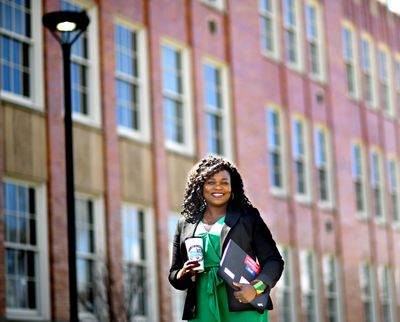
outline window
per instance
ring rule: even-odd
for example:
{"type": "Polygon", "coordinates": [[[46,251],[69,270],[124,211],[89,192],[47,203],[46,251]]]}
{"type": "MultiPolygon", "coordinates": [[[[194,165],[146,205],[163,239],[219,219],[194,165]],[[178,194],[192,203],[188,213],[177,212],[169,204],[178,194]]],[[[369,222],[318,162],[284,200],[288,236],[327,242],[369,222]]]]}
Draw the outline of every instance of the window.
{"type": "Polygon", "coordinates": [[[388,49],[384,46],[380,46],[378,55],[379,57],[379,77],[381,104],[385,113],[389,116],[394,117],[394,112],[392,100],[392,95],[391,74],[390,76],[391,67],[388,49]]]}
{"type": "MultiPolygon", "coordinates": [[[[181,316],[182,318],[182,313],[184,309],[184,304],[186,296],[186,291],[181,291],[176,289],[171,286],[170,288],[171,290],[172,295],[173,315],[173,321],[175,322],[182,321],[181,316]]],[[[178,214],[171,214],[169,217],[168,225],[169,229],[169,243],[171,246],[170,253],[170,257],[172,257],[172,248],[173,240],[177,225],[180,215],[178,214]]]]}
{"type": "Polygon", "coordinates": [[[295,177],[295,188],[296,198],[301,201],[310,201],[311,199],[310,191],[309,166],[308,147],[306,138],[307,132],[306,121],[301,117],[294,117],[292,121],[292,150],[293,162],[295,177]]]}
{"type": "Polygon", "coordinates": [[[278,308],[278,322],[294,322],[296,317],[295,306],[295,288],[293,276],[293,272],[292,253],[290,248],[286,247],[278,246],[283,259],[285,263],[285,268],[281,277],[276,286],[277,290],[278,308]]]}
{"type": "Polygon", "coordinates": [[[380,290],[380,301],[382,306],[381,310],[383,314],[382,321],[385,322],[395,322],[395,313],[396,307],[394,297],[393,280],[391,275],[392,273],[390,269],[386,266],[384,266],[379,268],[380,290]]]}
{"type": "Polygon", "coordinates": [[[332,322],[337,322],[342,321],[341,314],[341,301],[340,303],[341,294],[339,286],[340,281],[339,274],[338,262],[336,258],[332,255],[325,255],[323,258],[323,269],[324,279],[325,293],[327,304],[327,308],[326,312],[327,316],[327,321],[332,322]]]}
{"type": "Polygon", "coordinates": [[[39,109],[43,109],[44,102],[43,93],[43,65],[42,26],[41,21],[42,11],[40,1],[32,1],[0,0],[0,90],[1,98],[15,103],[24,105],[39,109]]]}
{"type": "MultiPolygon", "coordinates": [[[[397,308],[400,309],[400,269],[398,268],[396,268],[395,273],[395,284],[397,303],[397,308]]],[[[399,312],[398,310],[397,312],[399,312]]]]}
{"type": "Polygon", "coordinates": [[[398,162],[393,158],[389,158],[387,165],[388,169],[387,173],[388,181],[388,189],[390,204],[391,208],[390,209],[392,214],[391,219],[394,223],[400,223],[399,192],[400,194],[399,185],[399,179],[398,162]]]}
{"type": "Polygon", "coordinates": [[[50,319],[49,277],[47,239],[47,215],[45,198],[46,194],[43,187],[39,187],[28,183],[24,183],[6,179],[3,183],[3,222],[5,255],[4,259],[6,291],[6,312],[7,318],[14,319],[28,320],[41,318],[50,319]]]}
{"type": "Polygon", "coordinates": [[[215,9],[224,10],[225,6],[225,0],[203,0],[201,1],[211,6],[217,8],[215,9]]]}
{"type": "Polygon", "coordinates": [[[221,155],[229,157],[231,155],[230,140],[230,125],[227,92],[227,73],[226,69],[223,65],[215,63],[211,61],[206,61],[203,66],[204,87],[205,107],[205,112],[207,143],[207,152],[218,155],[221,155]]]}
{"type": "Polygon", "coordinates": [[[288,66],[297,70],[301,70],[303,66],[302,63],[301,50],[300,27],[300,9],[298,0],[283,0],[283,7],[284,29],[284,37],[285,47],[286,59],[288,66]]]}
{"type": "Polygon", "coordinates": [[[359,98],[358,83],[357,74],[358,76],[357,63],[357,56],[356,49],[355,34],[354,27],[349,23],[345,23],[342,28],[343,46],[343,55],[346,71],[347,85],[347,89],[348,95],[352,98],[357,99],[359,98]]]}
{"type": "Polygon", "coordinates": [[[284,131],[284,125],[282,113],[280,109],[273,107],[275,106],[270,106],[267,111],[267,124],[268,156],[268,169],[270,169],[270,182],[273,193],[281,194],[286,192],[286,179],[285,168],[284,137],[283,139],[284,131]]]}
{"type": "Polygon", "coordinates": [[[152,268],[155,262],[155,255],[156,251],[154,246],[153,221],[152,214],[141,207],[125,204],[122,208],[122,230],[123,252],[125,287],[125,294],[130,303],[129,307],[125,308],[134,319],[140,321],[156,321],[158,317],[158,313],[155,309],[157,306],[156,292],[148,292],[147,290],[155,288],[155,273],[152,268]]]}
{"type": "Polygon", "coordinates": [[[400,54],[397,54],[396,56],[394,70],[395,89],[395,93],[396,97],[395,96],[396,104],[395,114],[396,112],[399,117],[400,115],[400,54]]]}
{"type": "Polygon", "coordinates": [[[150,132],[148,123],[149,121],[149,112],[147,92],[147,64],[145,50],[145,34],[144,30],[128,24],[121,21],[117,21],[114,26],[115,56],[116,97],[119,133],[141,138],[147,141],[149,140],[150,132]]]}
{"type": "Polygon", "coordinates": [[[278,5],[277,0],[260,0],[259,4],[260,22],[261,45],[261,49],[263,53],[269,57],[278,60],[280,57],[279,40],[278,15],[278,5]]]}
{"type": "Polygon", "coordinates": [[[189,75],[188,52],[186,48],[171,41],[164,39],[162,46],[162,66],[163,88],[164,122],[164,126],[166,142],[167,147],[176,151],[190,154],[193,153],[193,136],[191,132],[192,126],[190,89],[189,82],[189,75]]]}
{"type": "Polygon", "coordinates": [[[361,299],[363,303],[364,311],[364,322],[377,322],[376,315],[376,310],[375,303],[374,294],[376,294],[374,277],[372,272],[372,268],[370,264],[366,263],[362,263],[360,266],[360,279],[361,295],[361,299]]]}
{"type": "Polygon", "coordinates": [[[315,133],[315,164],[317,171],[318,175],[318,198],[320,206],[325,207],[332,207],[332,185],[331,168],[330,145],[330,140],[327,129],[322,126],[316,126],[315,133]]]}
{"type": "Polygon", "coordinates": [[[100,104],[99,95],[100,91],[99,81],[98,46],[99,42],[97,36],[98,32],[97,27],[97,12],[95,7],[83,7],[79,4],[71,0],[61,0],[61,10],[65,10],[78,11],[87,10],[91,22],[89,25],[87,31],[80,36],[72,46],[71,51],[71,100],[73,116],[74,120],[95,125],[100,125],[100,104]]]}
{"type": "Polygon", "coordinates": [[[108,285],[106,284],[106,272],[101,270],[105,268],[104,255],[104,225],[102,212],[100,202],[86,197],[76,197],[75,201],[76,217],[76,251],[77,269],[78,299],[79,311],[81,318],[85,315],[93,315],[98,316],[107,302],[104,303],[100,300],[105,298],[105,289],[108,285]]]}
{"type": "Polygon", "coordinates": [[[382,159],[380,153],[376,149],[372,149],[370,153],[370,171],[372,196],[373,213],[376,219],[381,222],[385,220],[384,209],[384,197],[383,182],[383,178],[382,159]]]}
{"type": "Polygon", "coordinates": [[[371,35],[363,34],[360,45],[361,57],[362,80],[363,84],[363,91],[364,99],[366,103],[369,107],[377,108],[376,99],[376,89],[374,67],[374,53],[371,35]]]}
{"type": "Polygon", "coordinates": [[[365,155],[364,148],[360,142],[353,143],[351,148],[352,156],[352,176],[353,180],[355,197],[356,205],[356,209],[358,214],[361,218],[365,218],[368,216],[367,211],[366,196],[367,192],[366,187],[366,182],[365,159],[365,155]]]}
{"type": "Polygon", "coordinates": [[[318,300],[317,277],[316,278],[317,271],[315,265],[315,255],[308,251],[304,251],[300,253],[301,286],[303,303],[303,307],[305,319],[303,320],[310,322],[315,322],[319,321],[319,311],[318,307],[319,305],[318,300]]]}
{"type": "Polygon", "coordinates": [[[312,78],[320,81],[324,80],[323,59],[323,45],[322,41],[323,37],[322,32],[323,31],[322,24],[322,14],[321,7],[318,2],[308,0],[305,5],[306,22],[307,47],[309,62],[309,72],[312,78]]]}

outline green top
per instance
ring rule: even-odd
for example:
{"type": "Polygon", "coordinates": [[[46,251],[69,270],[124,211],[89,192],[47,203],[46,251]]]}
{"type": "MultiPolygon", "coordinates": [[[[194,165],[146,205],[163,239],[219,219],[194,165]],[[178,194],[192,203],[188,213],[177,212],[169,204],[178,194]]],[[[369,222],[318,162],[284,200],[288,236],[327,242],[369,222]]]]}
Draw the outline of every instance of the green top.
{"type": "Polygon", "coordinates": [[[199,236],[203,238],[204,252],[204,262],[205,272],[197,275],[198,282],[197,293],[197,311],[196,318],[189,321],[200,322],[268,322],[268,310],[261,314],[256,311],[249,311],[231,312],[229,311],[226,287],[222,279],[218,277],[217,272],[220,265],[221,256],[220,245],[220,236],[222,228],[224,224],[225,217],[221,217],[208,232],[205,228],[203,222],[199,223],[195,232],[195,236],[199,236]]]}

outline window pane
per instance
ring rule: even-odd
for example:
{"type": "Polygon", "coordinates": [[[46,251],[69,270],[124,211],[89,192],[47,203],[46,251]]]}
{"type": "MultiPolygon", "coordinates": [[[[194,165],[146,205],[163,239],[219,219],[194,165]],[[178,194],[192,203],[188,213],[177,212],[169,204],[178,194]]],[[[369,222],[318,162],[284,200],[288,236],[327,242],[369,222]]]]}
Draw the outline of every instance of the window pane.
{"type": "Polygon", "coordinates": [[[122,211],[123,215],[122,222],[124,257],[125,264],[124,269],[124,277],[125,281],[124,286],[126,309],[132,317],[141,316],[144,318],[149,314],[148,307],[148,280],[148,276],[149,272],[147,268],[149,264],[147,261],[146,245],[145,238],[147,230],[144,210],[131,206],[124,206],[122,211]]]}
{"type": "Polygon", "coordinates": [[[171,140],[179,143],[183,143],[183,116],[182,105],[178,100],[174,100],[169,98],[164,98],[165,127],[166,133],[167,138],[171,140]]]}
{"type": "Polygon", "coordinates": [[[211,114],[207,114],[207,130],[208,136],[207,140],[208,144],[208,150],[209,152],[222,155],[223,153],[222,140],[222,120],[219,116],[211,114]]]}
{"type": "Polygon", "coordinates": [[[178,94],[182,94],[181,56],[181,55],[178,51],[173,49],[169,47],[163,47],[163,56],[162,54],[163,60],[163,82],[164,90],[174,93],[178,94]]]}

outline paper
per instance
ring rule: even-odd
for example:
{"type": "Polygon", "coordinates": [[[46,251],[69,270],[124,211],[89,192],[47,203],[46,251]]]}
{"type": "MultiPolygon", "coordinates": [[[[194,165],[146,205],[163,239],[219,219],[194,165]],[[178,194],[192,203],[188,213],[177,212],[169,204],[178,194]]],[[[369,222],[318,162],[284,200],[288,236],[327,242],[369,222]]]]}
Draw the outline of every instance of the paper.
{"type": "Polygon", "coordinates": [[[241,277],[239,281],[239,283],[246,284],[250,284],[250,283],[247,279],[242,276],[241,277]]]}

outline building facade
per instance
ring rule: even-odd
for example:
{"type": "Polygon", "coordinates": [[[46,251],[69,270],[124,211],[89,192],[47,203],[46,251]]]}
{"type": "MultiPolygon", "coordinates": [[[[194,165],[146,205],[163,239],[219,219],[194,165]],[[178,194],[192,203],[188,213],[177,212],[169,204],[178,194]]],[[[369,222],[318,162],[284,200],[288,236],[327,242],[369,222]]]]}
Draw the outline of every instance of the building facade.
{"type": "Polygon", "coordinates": [[[129,313],[134,321],[180,321],[184,294],[171,288],[168,279],[171,240],[179,214],[187,172],[198,159],[210,153],[225,156],[237,164],[243,176],[247,193],[270,228],[285,260],[285,273],[272,293],[275,307],[270,316],[273,322],[395,322],[400,320],[400,36],[400,17],[395,11],[396,1],[370,0],[0,0],[0,207],[0,321],[69,321],[69,301],[62,58],[60,46],[40,22],[44,13],[59,10],[85,10],[91,19],[88,29],[73,47],[71,58],[77,252],[77,272],[80,316],[87,321],[123,321],[129,313]],[[130,296],[129,306],[123,303],[130,296]]]}

